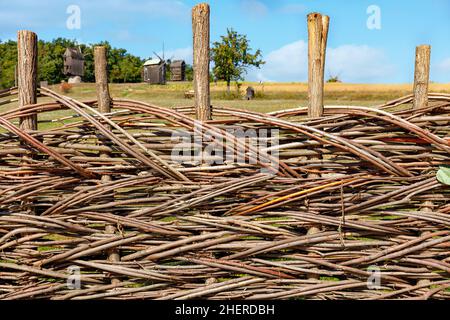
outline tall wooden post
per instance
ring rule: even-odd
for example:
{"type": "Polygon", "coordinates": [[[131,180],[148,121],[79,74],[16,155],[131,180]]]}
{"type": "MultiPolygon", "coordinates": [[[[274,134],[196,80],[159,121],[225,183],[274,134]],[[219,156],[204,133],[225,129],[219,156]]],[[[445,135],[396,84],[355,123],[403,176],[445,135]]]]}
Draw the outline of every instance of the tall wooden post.
{"type": "MultiPolygon", "coordinates": [[[[416,47],[415,63],[414,84],[413,93],[414,91],[413,109],[416,110],[422,108],[428,107],[428,94],[429,80],[430,66],[431,50],[431,46],[427,45],[421,45],[416,47]]],[[[434,206],[433,201],[424,201],[421,206],[421,210],[425,212],[432,212],[434,206]]],[[[419,284],[429,283],[429,279],[425,279],[418,281],[418,285],[419,284]]],[[[429,233],[428,231],[421,234],[429,233]]]]}
{"type": "Polygon", "coordinates": [[[308,117],[319,117],[323,115],[323,98],[324,78],[325,58],[329,24],[329,16],[323,16],[318,13],[312,13],[307,16],[308,32],[308,94],[309,98],[308,113],[308,117]]]}
{"type": "Polygon", "coordinates": [[[109,91],[108,83],[107,70],[107,60],[106,47],[102,46],[96,46],[94,49],[95,78],[96,84],[96,89],[98,104],[99,111],[103,113],[109,113],[111,110],[111,99],[109,91]]]}
{"type": "Polygon", "coordinates": [[[414,95],[413,108],[416,109],[427,107],[428,103],[428,89],[429,85],[430,63],[431,47],[428,45],[421,45],[416,47],[415,65],[414,84],[414,95]]]}
{"type": "MultiPolygon", "coordinates": [[[[109,91],[108,83],[107,68],[107,62],[106,47],[102,46],[96,46],[94,49],[94,62],[95,74],[96,90],[98,107],[100,112],[105,113],[109,113],[111,110],[111,99],[109,91]]],[[[102,175],[102,182],[109,182],[111,177],[107,175],[102,175]]],[[[99,157],[107,157],[109,156],[107,152],[101,152],[99,157]]]]}
{"type": "Polygon", "coordinates": [[[209,5],[205,3],[202,3],[195,6],[192,11],[193,48],[193,60],[195,103],[196,116],[198,120],[203,121],[210,120],[211,118],[210,89],[209,76],[209,68],[210,56],[209,52],[210,32],[210,10],[209,5]]]}
{"type": "MultiPolygon", "coordinates": [[[[107,113],[111,112],[111,99],[109,91],[108,81],[107,66],[107,56],[106,47],[102,46],[96,46],[94,49],[94,55],[95,77],[96,86],[97,100],[99,111],[103,113],[107,113]]],[[[113,248],[107,251],[108,255],[108,260],[112,262],[120,262],[120,256],[118,250],[113,248]]],[[[106,234],[115,234],[116,230],[116,227],[112,225],[106,225],[105,230],[106,234]]],[[[103,175],[101,179],[102,183],[106,183],[111,181],[111,177],[108,175],[103,175]]],[[[109,154],[106,152],[101,152],[99,157],[109,157],[109,154]]],[[[116,278],[112,278],[111,283],[116,284],[120,282],[120,280],[116,278]]]]}
{"type": "MultiPolygon", "coordinates": [[[[324,75],[326,50],[330,17],[317,13],[312,13],[307,16],[308,38],[308,94],[309,98],[308,111],[308,116],[312,118],[322,117],[324,110],[324,75]]],[[[307,175],[310,178],[316,178],[321,176],[319,174],[311,173],[307,175]]],[[[321,156],[313,156],[309,159],[321,159],[321,156]]],[[[315,230],[312,228],[311,233],[315,230]]]]}
{"type": "MultiPolygon", "coordinates": [[[[17,78],[19,107],[31,104],[35,104],[37,101],[37,59],[38,55],[37,48],[37,35],[30,31],[22,30],[17,33],[18,62],[17,65],[17,78]]],[[[26,130],[37,130],[37,114],[26,116],[20,118],[20,128],[26,130]]]]}
{"type": "MultiPolygon", "coordinates": [[[[308,116],[312,118],[320,117],[323,115],[324,105],[323,99],[324,93],[324,79],[325,59],[330,17],[316,13],[312,13],[307,16],[308,36],[308,95],[309,99],[308,110],[308,116]]],[[[319,226],[312,225],[307,232],[308,235],[320,232],[319,226]]],[[[317,178],[321,175],[313,173],[308,174],[308,178],[317,178]]],[[[310,275],[308,279],[318,279],[317,275],[310,275]]],[[[321,156],[314,156],[309,159],[321,159],[321,156]]]]}

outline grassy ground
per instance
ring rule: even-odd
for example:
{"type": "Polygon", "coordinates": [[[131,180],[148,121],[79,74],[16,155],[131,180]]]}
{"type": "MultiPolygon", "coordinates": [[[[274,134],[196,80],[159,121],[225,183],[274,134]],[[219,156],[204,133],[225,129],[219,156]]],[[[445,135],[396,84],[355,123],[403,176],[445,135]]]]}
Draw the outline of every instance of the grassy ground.
{"type": "MultiPolygon", "coordinates": [[[[256,83],[244,83],[241,87],[241,95],[236,94],[236,87],[232,87],[233,94],[231,98],[227,96],[225,83],[211,83],[212,104],[220,106],[230,106],[263,112],[296,107],[306,105],[307,99],[307,83],[267,83],[263,85],[256,83]],[[243,99],[244,93],[247,86],[252,86],[256,91],[257,99],[249,101],[243,99]]],[[[391,85],[379,84],[356,84],[333,83],[325,85],[325,104],[376,105],[412,93],[412,85],[406,84],[395,84],[391,85]]],[[[166,85],[130,84],[112,84],[110,88],[112,96],[134,99],[149,102],[168,107],[191,105],[193,100],[184,99],[184,92],[193,88],[190,82],[182,83],[170,83],[166,85]]],[[[95,86],[91,84],[82,84],[74,87],[68,95],[80,99],[86,99],[95,98],[95,86]]],[[[430,88],[432,92],[450,92],[450,84],[432,84],[430,88]]],[[[60,88],[55,86],[56,91],[60,88]]]]}
{"type": "MultiPolygon", "coordinates": [[[[211,84],[212,104],[218,106],[227,106],[263,112],[292,108],[307,105],[307,83],[267,83],[263,84],[255,83],[243,83],[241,87],[241,93],[237,94],[236,87],[232,87],[233,93],[232,97],[227,96],[225,84],[220,82],[211,84]],[[248,101],[243,99],[244,93],[247,86],[252,86],[256,91],[257,96],[256,100],[248,101]]],[[[325,105],[360,105],[369,106],[378,105],[390,100],[412,93],[412,85],[408,84],[359,84],[331,83],[325,85],[325,105]]],[[[175,107],[192,105],[193,100],[184,98],[184,92],[192,89],[192,82],[173,82],[166,85],[150,85],[142,83],[130,84],[110,84],[111,95],[115,98],[128,98],[148,102],[167,107],[175,107]]],[[[95,99],[95,84],[87,83],[74,86],[67,95],[76,99],[85,100],[95,99]]],[[[443,92],[450,93],[450,84],[431,84],[430,92],[443,92]]],[[[0,106],[0,112],[15,106],[15,104],[0,106]]],[[[60,92],[60,85],[53,85],[51,89],[60,92]]]]}

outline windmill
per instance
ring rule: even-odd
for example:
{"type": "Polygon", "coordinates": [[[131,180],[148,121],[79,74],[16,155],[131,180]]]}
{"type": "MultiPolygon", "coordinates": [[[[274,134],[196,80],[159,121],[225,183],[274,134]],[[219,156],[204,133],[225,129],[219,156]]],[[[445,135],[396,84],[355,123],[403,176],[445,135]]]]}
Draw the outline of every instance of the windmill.
{"type": "MultiPolygon", "coordinates": [[[[157,59],[151,59],[147,60],[144,64],[144,73],[143,71],[144,82],[152,84],[166,84],[166,63],[164,59],[159,56],[156,52],[153,52],[157,59]]],[[[164,52],[163,55],[164,58],[164,52]]]]}
{"type": "MultiPolygon", "coordinates": [[[[158,59],[154,59],[158,61],[157,68],[157,70],[154,70],[160,75],[161,79],[160,84],[165,84],[166,82],[166,62],[164,58],[164,50],[163,53],[163,57],[159,56],[154,50],[153,53],[158,59]]],[[[156,66],[155,67],[156,69],[156,66]]]]}

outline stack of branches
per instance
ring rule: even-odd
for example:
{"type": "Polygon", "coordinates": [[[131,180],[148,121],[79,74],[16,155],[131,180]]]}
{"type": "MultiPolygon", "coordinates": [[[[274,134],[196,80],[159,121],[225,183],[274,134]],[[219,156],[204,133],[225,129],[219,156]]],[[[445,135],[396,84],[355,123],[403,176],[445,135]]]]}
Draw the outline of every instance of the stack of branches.
{"type": "MultiPolygon", "coordinates": [[[[192,119],[193,108],[169,109],[133,100],[115,99],[111,113],[101,114],[96,110],[96,101],[78,101],[43,88],[39,92],[46,102],[11,109],[0,114],[0,299],[50,298],[55,299],[333,299],[450,299],[450,188],[436,180],[436,170],[450,163],[450,95],[430,94],[428,108],[411,110],[411,95],[373,108],[337,106],[326,107],[324,117],[307,119],[305,107],[266,114],[214,106],[214,120],[200,124],[192,119]],[[216,153],[196,157],[208,146],[223,152],[231,140],[231,153],[241,149],[245,161],[219,161],[216,153]],[[38,114],[39,131],[28,131],[18,128],[18,118],[38,114]],[[256,137],[240,137],[235,132],[256,132],[256,137]],[[174,153],[181,146],[189,152],[174,153]],[[276,137],[259,132],[277,132],[276,137]]],[[[16,100],[17,89],[0,91],[0,105],[8,105],[16,100]]]]}

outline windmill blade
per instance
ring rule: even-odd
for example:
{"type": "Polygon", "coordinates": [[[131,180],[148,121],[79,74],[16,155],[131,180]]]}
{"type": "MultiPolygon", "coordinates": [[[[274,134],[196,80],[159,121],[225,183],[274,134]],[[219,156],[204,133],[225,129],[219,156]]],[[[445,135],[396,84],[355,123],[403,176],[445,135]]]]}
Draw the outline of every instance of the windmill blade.
{"type": "Polygon", "coordinates": [[[164,62],[164,58],[163,60],[157,53],[153,51],[153,52],[160,60],[164,62]]]}

